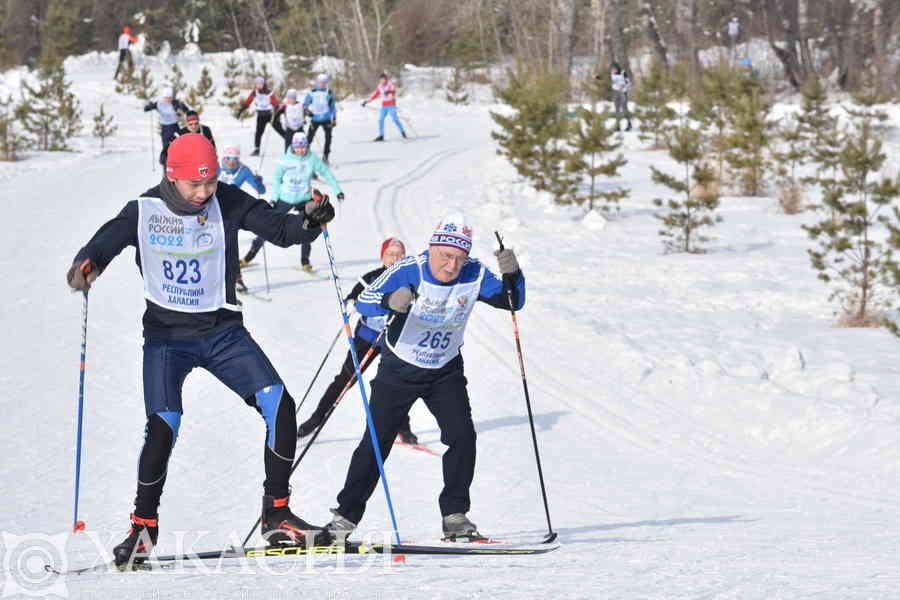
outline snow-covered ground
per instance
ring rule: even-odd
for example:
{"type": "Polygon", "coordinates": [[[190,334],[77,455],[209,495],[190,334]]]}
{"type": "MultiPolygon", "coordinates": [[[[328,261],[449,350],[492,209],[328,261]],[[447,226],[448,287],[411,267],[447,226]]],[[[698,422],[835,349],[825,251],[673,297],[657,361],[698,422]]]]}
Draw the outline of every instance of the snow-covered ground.
{"type": "MultiPolygon", "coordinates": [[[[106,54],[72,62],[69,73],[89,117],[103,100],[120,129],[102,153],[88,135],[74,140],[78,153],[34,154],[16,164],[0,164],[8,231],[0,264],[4,276],[2,407],[3,490],[0,499],[5,597],[34,578],[32,591],[81,598],[591,598],[891,598],[900,587],[898,509],[900,502],[900,348],[885,330],[836,329],[827,291],[809,267],[802,217],[784,216],[770,198],[726,198],[708,255],[662,255],[652,199],[665,193],[650,181],[649,165],[672,165],[662,153],[646,151],[630,136],[622,183],[633,190],[619,217],[607,221],[549,204],[519,183],[490,140],[489,105],[457,107],[425,94],[401,96],[400,109],[418,136],[404,143],[387,123],[388,143],[374,144],[376,110],[350,100],[341,106],[332,162],[348,197],[330,230],[345,291],[356,276],[374,267],[381,239],[397,234],[418,252],[447,207],[463,207],[475,224],[474,254],[493,266],[494,228],[516,249],[528,281],[528,302],[519,319],[553,523],[563,547],[539,557],[442,558],[409,556],[405,564],[355,559],[277,560],[261,565],[124,574],[101,574],[37,581],[43,561],[63,561],[47,536],[66,533],[71,517],[81,300],[66,287],[63,277],[77,249],[127,201],[157,182],[161,172],[151,170],[149,121],[137,100],[112,93],[113,56],[106,54]]],[[[126,532],[144,421],[141,380],[141,284],[129,249],[99,279],[90,296],[85,433],[80,515],[88,529],[67,539],[68,567],[90,564],[126,532]]],[[[185,383],[185,415],[162,503],[160,552],[214,549],[242,539],[260,509],[264,426],[258,415],[204,371],[196,371],[185,383]]],[[[546,531],[509,316],[484,305],[476,310],[464,350],[479,447],[471,516],[483,532],[514,540],[538,540],[546,531]]],[[[245,300],[245,323],[299,399],[340,325],[332,284],[298,273],[299,249],[268,249],[273,302],[245,300]]],[[[345,399],[293,479],[293,508],[311,522],[326,522],[364,424],[358,391],[345,399]]],[[[427,543],[439,537],[440,459],[397,447],[386,465],[403,538],[427,543]]],[[[253,132],[212,104],[204,115],[220,145],[234,140],[249,151],[253,132]]],[[[442,451],[433,417],[418,403],[412,411],[412,427],[432,450],[442,451]]],[[[360,528],[365,533],[390,531],[387,507],[378,489],[360,528]]],[[[344,356],[340,345],[299,415],[305,419],[344,356]]],[[[269,133],[262,172],[269,178],[282,143],[269,133]]],[[[244,275],[257,291],[265,285],[261,268],[244,275]]],[[[324,246],[315,244],[313,262],[327,269],[324,246]]],[[[185,72],[192,82],[202,62],[197,58],[185,72]]],[[[898,152],[898,139],[888,135],[889,151],[898,152]]],[[[15,86],[16,74],[5,74],[4,85],[15,86]]]]}

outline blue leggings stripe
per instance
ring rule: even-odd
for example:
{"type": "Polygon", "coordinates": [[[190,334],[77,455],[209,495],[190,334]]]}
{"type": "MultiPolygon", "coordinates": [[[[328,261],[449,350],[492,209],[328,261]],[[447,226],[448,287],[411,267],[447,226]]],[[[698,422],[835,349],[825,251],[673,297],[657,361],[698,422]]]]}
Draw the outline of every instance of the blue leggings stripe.
{"type": "Polygon", "coordinates": [[[276,430],[275,423],[284,390],[283,384],[274,384],[255,393],[256,403],[266,424],[267,430],[267,445],[271,450],[275,451],[275,440],[276,430]]]}
{"type": "Polygon", "coordinates": [[[165,411],[157,413],[167,424],[171,429],[173,434],[172,445],[173,447],[177,439],[180,427],[181,418],[182,414],[180,412],[172,411],[165,411]]]}

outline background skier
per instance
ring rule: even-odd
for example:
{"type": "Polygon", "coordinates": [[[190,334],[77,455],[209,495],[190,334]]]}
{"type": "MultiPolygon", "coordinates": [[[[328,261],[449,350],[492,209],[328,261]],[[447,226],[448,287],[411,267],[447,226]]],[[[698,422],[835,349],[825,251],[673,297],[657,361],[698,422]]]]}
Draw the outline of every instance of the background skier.
{"type": "Polygon", "coordinates": [[[382,102],[378,123],[379,129],[379,135],[373,140],[379,142],[384,141],[384,122],[386,117],[390,115],[394,123],[400,131],[402,136],[406,138],[406,134],[397,112],[396,101],[396,88],[384,72],[379,77],[379,82],[374,90],[367,100],[362,102],[363,108],[370,102],[381,96],[382,102]]]}
{"type": "MultiPolygon", "coordinates": [[[[338,200],[343,201],[345,195],[328,166],[313,152],[309,149],[307,138],[301,131],[294,135],[291,149],[278,160],[272,181],[272,200],[275,204],[275,210],[282,213],[295,209],[302,212],[305,204],[312,198],[311,180],[315,174],[321,176],[335,193],[338,200]]],[[[252,241],[250,249],[240,263],[242,267],[250,263],[266,241],[261,235],[252,241]]],[[[309,273],[314,270],[309,261],[311,246],[310,242],[302,242],[301,247],[301,267],[309,273]]]]}
{"type": "Polygon", "coordinates": [[[255,89],[250,92],[239,112],[240,116],[252,103],[256,111],[256,126],[254,140],[254,150],[250,156],[258,156],[260,152],[260,147],[262,138],[266,125],[272,121],[274,107],[278,106],[278,99],[276,94],[268,88],[266,79],[262,77],[257,77],[255,81],[255,89]]]}
{"type": "Polygon", "coordinates": [[[159,158],[159,163],[165,167],[168,146],[175,138],[179,128],[178,121],[179,113],[185,114],[192,110],[186,105],[175,97],[175,90],[171,87],[163,90],[162,95],[157,102],[148,102],[144,107],[145,112],[156,110],[159,114],[161,143],[162,147],[159,158]]]}
{"type": "Polygon", "coordinates": [[[317,76],[315,87],[304,98],[303,105],[310,115],[310,123],[308,141],[311,146],[319,126],[324,130],[325,140],[323,154],[323,159],[325,163],[329,162],[332,140],[332,131],[336,124],[336,104],[334,94],[328,87],[329,79],[325,73],[317,76]]]}

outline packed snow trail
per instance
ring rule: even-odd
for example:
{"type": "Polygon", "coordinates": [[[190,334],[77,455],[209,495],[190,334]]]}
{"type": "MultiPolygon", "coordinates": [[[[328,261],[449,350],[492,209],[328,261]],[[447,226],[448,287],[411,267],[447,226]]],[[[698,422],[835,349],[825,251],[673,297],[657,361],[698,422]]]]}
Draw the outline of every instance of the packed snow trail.
{"type": "MultiPolygon", "coordinates": [[[[900,583],[895,562],[900,394],[897,342],[884,331],[835,329],[824,289],[807,264],[802,218],[779,215],[772,200],[728,197],[708,255],[662,256],[651,200],[664,192],[651,183],[647,164],[670,164],[629,136],[622,182],[633,189],[619,217],[607,221],[549,204],[519,183],[490,140],[488,106],[456,107],[426,96],[400,97],[401,112],[413,115],[421,138],[364,144],[376,134],[375,113],[344,102],[332,149],[336,175],[348,194],[331,228],[339,274],[348,281],[377,265],[377,249],[385,236],[399,235],[412,253],[422,250],[434,226],[450,206],[464,208],[475,223],[474,255],[493,268],[494,228],[517,252],[528,282],[528,301],[519,319],[553,523],[564,547],[541,557],[503,557],[502,564],[462,558],[413,557],[392,567],[322,559],[309,569],[279,563],[283,576],[263,572],[251,580],[237,567],[207,578],[197,571],[90,575],[67,581],[69,598],[138,595],[232,598],[313,595],[341,598],[559,597],[564,598],[867,598],[892,596],[900,583]]],[[[8,224],[3,266],[6,303],[0,317],[7,344],[0,380],[4,385],[4,487],[0,532],[58,534],[70,526],[81,298],[68,292],[63,277],[76,251],[102,223],[161,176],[151,170],[146,118],[135,100],[109,94],[113,55],[105,62],[76,61],[70,76],[84,104],[104,97],[121,128],[105,153],[39,154],[15,165],[0,165],[8,224]]],[[[141,379],[142,286],[129,248],[101,275],[91,292],[84,448],[80,513],[89,531],[69,539],[70,566],[89,564],[97,555],[90,534],[109,549],[126,531],[144,422],[141,379]]],[[[259,514],[264,426],[257,414],[205,372],[197,370],[184,385],[185,414],[162,501],[160,553],[179,552],[180,531],[196,550],[216,549],[239,540],[259,514]]],[[[471,516],[484,534],[533,541],[546,531],[508,314],[479,305],[463,348],[479,450],[471,516]]],[[[267,247],[273,302],[244,302],[245,323],[295,395],[305,389],[340,323],[330,283],[298,272],[299,250],[267,247]]],[[[293,478],[292,508],[312,523],[326,522],[365,424],[357,392],[344,399],[293,478]]],[[[386,464],[402,532],[414,543],[439,539],[441,470],[433,457],[397,448],[386,464]]],[[[252,133],[211,104],[203,115],[221,145],[236,140],[249,152],[252,133]]],[[[442,450],[432,415],[419,402],[412,410],[412,428],[430,448],[442,450]]],[[[383,497],[376,491],[360,528],[364,533],[391,530],[383,497]]],[[[339,343],[299,417],[303,420],[339,366],[347,349],[339,343]]],[[[269,135],[266,184],[282,141],[269,135]]],[[[260,267],[244,272],[251,289],[265,286],[260,267]]],[[[312,264],[326,268],[325,248],[314,243],[312,264]]]]}

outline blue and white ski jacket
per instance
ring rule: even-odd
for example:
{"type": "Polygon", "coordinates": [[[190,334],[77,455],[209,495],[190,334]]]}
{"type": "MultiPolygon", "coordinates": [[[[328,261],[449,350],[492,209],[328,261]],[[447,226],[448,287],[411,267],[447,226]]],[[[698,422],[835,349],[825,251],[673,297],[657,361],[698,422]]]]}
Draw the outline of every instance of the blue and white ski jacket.
{"type": "Polygon", "coordinates": [[[328,123],[336,120],[336,104],[335,97],[332,91],[326,87],[324,88],[315,88],[308,92],[304,98],[303,103],[304,107],[308,109],[311,115],[311,121],[317,123],[328,123]]]}
{"type": "MultiPolygon", "coordinates": [[[[434,278],[428,265],[429,250],[425,250],[418,255],[408,257],[394,264],[359,295],[356,306],[360,314],[364,316],[388,315],[391,311],[387,306],[387,296],[392,292],[402,287],[418,288],[423,272],[427,282],[440,286],[448,286],[476,281],[483,266],[478,259],[469,258],[455,281],[444,283],[434,278]]],[[[484,266],[484,274],[479,292],[479,300],[497,308],[509,310],[508,300],[503,281],[484,266]]],[[[525,278],[521,271],[508,277],[513,285],[513,298],[515,310],[520,310],[525,304],[525,278]]],[[[394,336],[399,335],[405,315],[398,315],[391,326],[388,335],[393,344],[394,336]]]]}
{"type": "Polygon", "coordinates": [[[256,190],[258,194],[263,194],[267,191],[265,186],[261,181],[257,186],[257,180],[253,173],[247,166],[242,163],[238,162],[238,167],[233,170],[227,168],[223,160],[220,165],[219,177],[219,181],[241,188],[244,183],[248,183],[256,190]]]}

